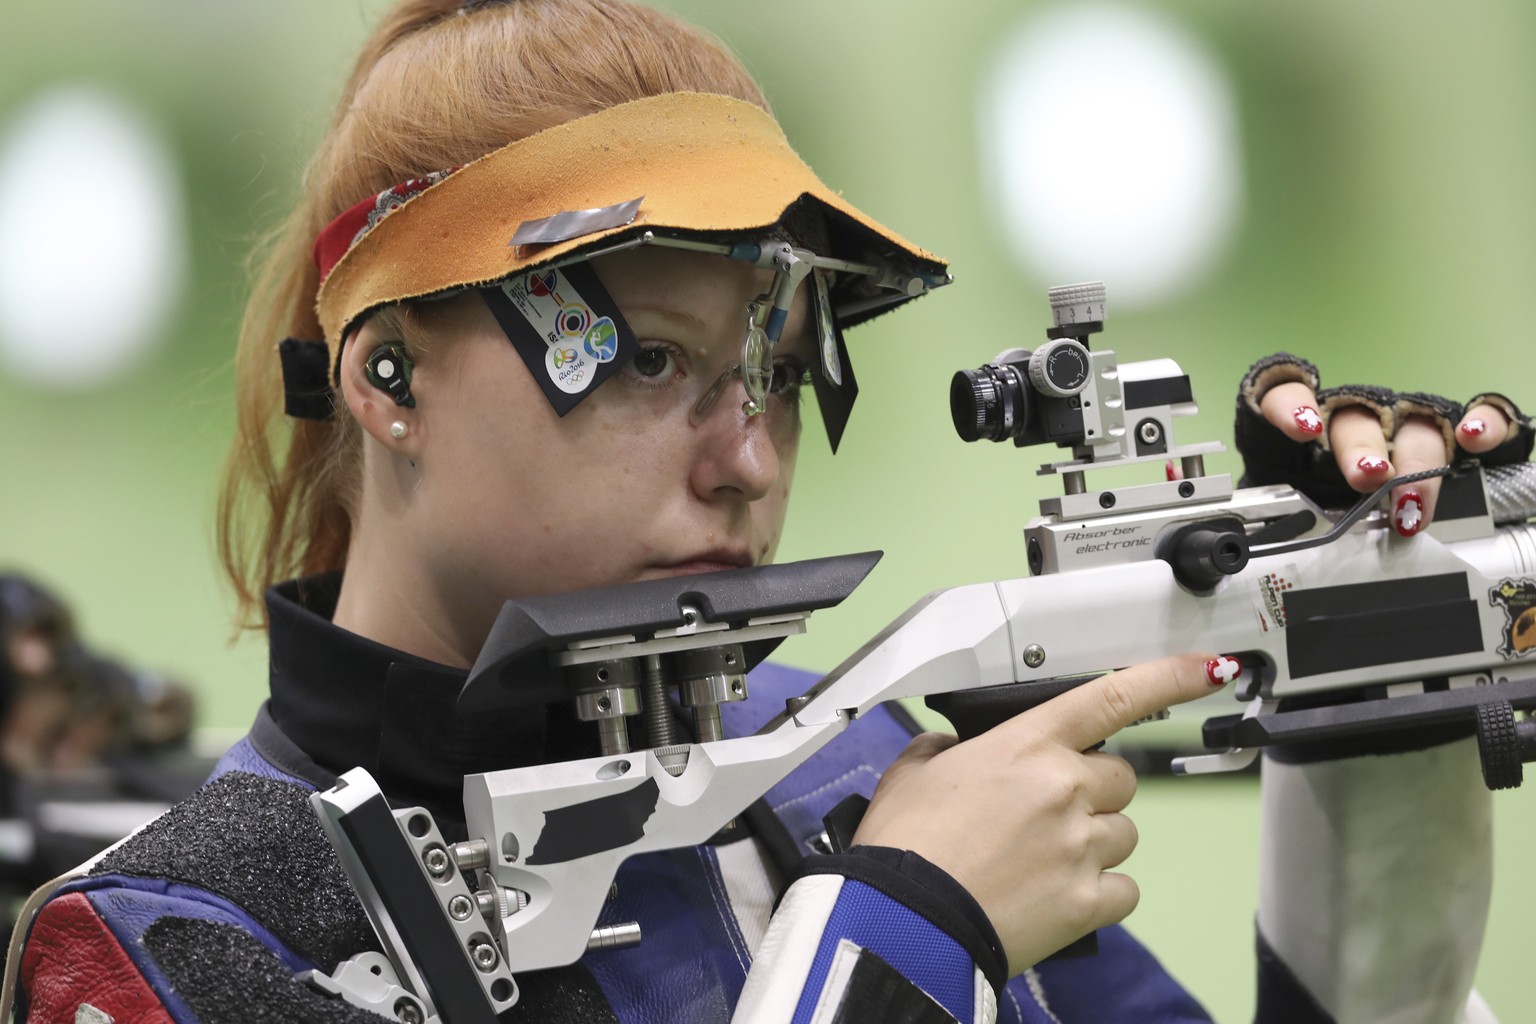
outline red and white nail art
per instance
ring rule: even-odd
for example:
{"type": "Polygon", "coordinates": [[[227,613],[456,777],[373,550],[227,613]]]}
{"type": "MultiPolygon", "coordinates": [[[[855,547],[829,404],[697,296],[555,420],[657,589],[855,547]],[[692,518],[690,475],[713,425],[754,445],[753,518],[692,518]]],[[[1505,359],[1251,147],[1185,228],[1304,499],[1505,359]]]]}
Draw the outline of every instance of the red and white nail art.
{"type": "Polygon", "coordinates": [[[1204,666],[1206,677],[1209,683],[1214,686],[1223,686],[1237,678],[1243,672],[1243,666],[1240,660],[1234,657],[1223,655],[1207,661],[1204,666]]]}
{"type": "Polygon", "coordinates": [[[1360,458],[1357,462],[1357,466],[1361,471],[1369,473],[1379,473],[1384,472],[1390,468],[1390,463],[1384,458],[1372,455],[1368,455],[1360,458]]]}
{"type": "Polygon", "coordinates": [[[1417,490],[1408,490],[1403,493],[1396,503],[1392,519],[1393,526],[1400,535],[1406,537],[1414,536],[1424,526],[1424,500],[1417,490]]]}
{"type": "Polygon", "coordinates": [[[1473,418],[1465,421],[1459,427],[1460,432],[1469,437],[1479,437],[1487,431],[1487,424],[1482,418],[1473,418]]]}
{"type": "Polygon", "coordinates": [[[1307,433],[1318,434],[1322,433],[1323,427],[1321,416],[1313,407],[1304,405],[1296,408],[1293,412],[1293,417],[1298,426],[1307,433]]]}

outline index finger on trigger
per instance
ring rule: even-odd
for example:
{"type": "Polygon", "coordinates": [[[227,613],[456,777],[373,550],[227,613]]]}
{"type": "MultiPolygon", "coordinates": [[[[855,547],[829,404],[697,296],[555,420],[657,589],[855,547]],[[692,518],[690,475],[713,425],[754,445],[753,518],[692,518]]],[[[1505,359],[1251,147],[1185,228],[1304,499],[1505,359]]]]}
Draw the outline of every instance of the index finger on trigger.
{"type": "Polygon", "coordinates": [[[1318,410],[1317,398],[1310,387],[1303,383],[1292,381],[1277,385],[1265,393],[1259,404],[1260,409],[1267,421],[1293,440],[1301,442],[1318,440],[1322,434],[1323,422],[1318,410]]]}
{"type": "Polygon", "coordinates": [[[1186,654],[1138,665],[1099,677],[1062,694],[1018,717],[1028,718],[1035,729],[1046,731],[1073,750],[1087,750],[1129,725],[1176,705],[1210,694],[1232,680],[1242,669],[1236,659],[1208,654],[1186,654]]]}

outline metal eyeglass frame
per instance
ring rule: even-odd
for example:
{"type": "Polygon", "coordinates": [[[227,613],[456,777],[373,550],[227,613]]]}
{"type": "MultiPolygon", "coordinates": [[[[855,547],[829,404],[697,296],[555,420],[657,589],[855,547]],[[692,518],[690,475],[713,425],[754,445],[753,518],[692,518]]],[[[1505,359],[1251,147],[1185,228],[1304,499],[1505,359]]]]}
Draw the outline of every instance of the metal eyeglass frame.
{"type": "MultiPolygon", "coordinates": [[[[740,377],[747,399],[741,410],[750,417],[765,412],[773,371],[773,349],[781,337],[793,299],[801,282],[814,271],[831,271],[868,277],[873,285],[897,294],[865,298],[846,304],[836,312],[847,316],[901,301],[928,291],[932,284],[919,275],[902,274],[893,267],[825,257],[783,241],[764,238],[754,242],[714,243],[657,234],[650,230],[610,246],[565,257],[548,265],[551,269],[646,245],[717,254],[775,272],[774,280],[769,290],[746,305],[747,322],[739,361],[726,369],[705,391],[689,415],[694,424],[706,416],[733,377],[740,377]]],[[[824,352],[828,339],[818,338],[819,350],[824,352]]],[[[941,284],[950,282],[947,274],[941,284]]]]}

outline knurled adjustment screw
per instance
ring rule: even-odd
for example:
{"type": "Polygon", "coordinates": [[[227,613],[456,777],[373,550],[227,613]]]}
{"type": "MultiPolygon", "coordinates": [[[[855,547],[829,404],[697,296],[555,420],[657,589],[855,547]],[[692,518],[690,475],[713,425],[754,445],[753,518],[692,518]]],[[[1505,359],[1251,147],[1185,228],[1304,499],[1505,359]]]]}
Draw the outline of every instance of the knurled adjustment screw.
{"type": "Polygon", "coordinates": [[[1523,767],[1513,709],[1509,701],[1494,701],[1477,705],[1477,736],[1481,768],[1487,789],[1494,790],[1518,787],[1522,783],[1523,767]]]}
{"type": "Polygon", "coordinates": [[[1073,324],[1082,324],[1096,321],[1101,322],[1106,319],[1106,288],[1102,282],[1087,282],[1079,284],[1049,288],[1048,296],[1053,312],[1054,323],[1058,326],[1073,324]]]}

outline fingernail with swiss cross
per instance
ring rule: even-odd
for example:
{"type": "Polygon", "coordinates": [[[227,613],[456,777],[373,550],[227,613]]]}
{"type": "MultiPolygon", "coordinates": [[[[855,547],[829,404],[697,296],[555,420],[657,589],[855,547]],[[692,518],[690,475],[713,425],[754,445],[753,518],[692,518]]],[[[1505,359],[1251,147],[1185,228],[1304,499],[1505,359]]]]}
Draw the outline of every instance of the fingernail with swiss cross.
{"type": "Polygon", "coordinates": [[[1323,426],[1321,416],[1313,407],[1304,405],[1296,408],[1293,412],[1293,417],[1298,426],[1306,433],[1315,434],[1322,434],[1323,426]]]}
{"type": "Polygon", "coordinates": [[[1357,466],[1361,471],[1369,473],[1379,473],[1390,469],[1390,463],[1384,458],[1377,456],[1363,456],[1357,462],[1357,466]]]}
{"type": "Polygon", "coordinates": [[[1206,678],[1212,686],[1221,687],[1234,680],[1242,673],[1243,667],[1241,661],[1235,657],[1223,655],[1206,661],[1204,667],[1206,678]]]}
{"type": "Polygon", "coordinates": [[[1418,491],[1410,489],[1404,492],[1397,500],[1392,518],[1393,527],[1402,537],[1412,537],[1424,526],[1424,500],[1418,491]]]}
{"type": "Polygon", "coordinates": [[[1460,432],[1469,437],[1478,437],[1485,433],[1487,429],[1487,424],[1482,418],[1473,418],[1465,421],[1459,427],[1460,432]]]}

